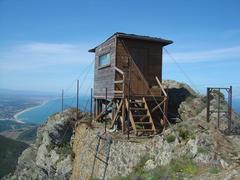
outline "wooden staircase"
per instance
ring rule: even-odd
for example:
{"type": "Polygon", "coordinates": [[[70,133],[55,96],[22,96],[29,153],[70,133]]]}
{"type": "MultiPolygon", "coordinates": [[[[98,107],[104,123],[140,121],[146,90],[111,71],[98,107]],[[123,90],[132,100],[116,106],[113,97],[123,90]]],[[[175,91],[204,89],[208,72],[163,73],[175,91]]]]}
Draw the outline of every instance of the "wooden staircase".
{"type": "Polygon", "coordinates": [[[138,100],[129,100],[129,103],[127,99],[125,100],[126,106],[126,108],[129,112],[129,117],[131,124],[132,128],[134,131],[135,135],[139,135],[140,132],[142,134],[140,135],[147,134],[152,134],[156,133],[156,130],[152,117],[146,101],[144,97],[142,99],[138,100]]]}
{"type": "MultiPolygon", "coordinates": [[[[125,133],[133,130],[136,136],[143,135],[148,135],[155,134],[161,130],[166,124],[166,116],[164,116],[164,112],[166,115],[167,99],[167,95],[158,78],[156,76],[156,80],[159,86],[150,89],[148,84],[138,68],[136,68],[140,79],[146,88],[146,92],[142,93],[137,93],[133,90],[129,84],[130,78],[126,80],[126,75],[124,71],[114,66],[116,73],[114,84],[114,99],[109,103],[108,107],[112,114],[110,129],[111,129],[120,121],[122,132],[125,133]],[[127,129],[127,128],[128,115],[130,120],[129,127],[131,129],[127,129]]],[[[96,118],[97,121],[107,114],[107,112],[101,112],[96,118]]],[[[137,67],[134,63],[133,66],[137,67]]]]}

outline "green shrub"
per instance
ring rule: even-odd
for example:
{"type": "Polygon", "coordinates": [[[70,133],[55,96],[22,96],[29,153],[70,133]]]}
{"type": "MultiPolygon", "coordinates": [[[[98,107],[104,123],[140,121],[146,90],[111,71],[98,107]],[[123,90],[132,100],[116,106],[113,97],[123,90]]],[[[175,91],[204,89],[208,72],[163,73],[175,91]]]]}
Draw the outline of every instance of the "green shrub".
{"type": "Polygon", "coordinates": [[[196,98],[195,96],[191,95],[189,96],[185,99],[185,101],[188,105],[190,102],[192,102],[193,99],[196,98]]]}
{"type": "Polygon", "coordinates": [[[197,148],[197,152],[203,154],[207,154],[208,152],[209,151],[205,148],[201,146],[198,146],[197,148]]]}
{"type": "Polygon", "coordinates": [[[167,136],[166,139],[168,143],[174,142],[176,138],[174,135],[171,134],[167,136]]]}
{"type": "Polygon", "coordinates": [[[208,170],[209,173],[214,174],[218,174],[220,172],[219,168],[215,167],[210,167],[208,170]]]}
{"type": "Polygon", "coordinates": [[[56,150],[57,153],[61,155],[65,155],[72,154],[72,147],[69,145],[71,144],[65,143],[63,144],[58,148],[56,150]]]}
{"type": "Polygon", "coordinates": [[[198,172],[198,168],[194,162],[192,160],[185,156],[183,156],[177,159],[172,160],[170,164],[172,170],[176,173],[178,172],[190,175],[193,175],[197,173],[198,172]]]}
{"type": "Polygon", "coordinates": [[[189,138],[190,134],[189,130],[185,128],[180,128],[179,131],[179,136],[183,139],[185,140],[189,138]]]}
{"type": "MultiPolygon", "coordinates": [[[[196,174],[199,172],[199,168],[198,167],[192,160],[185,156],[181,156],[183,157],[180,157],[171,161],[168,165],[162,166],[158,166],[155,168],[151,170],[146,172],[142,171],[139,174],[139,168],[137,168],[138,170],[138,172],[135,171],[128,175],[129,176],[121,177],[116,177],[112,179],[117,180],[131,180],[135,179],[142,180],[147,179],[151,180],[168,179],[182,179],[185,177],[191,177],[191,176],[196,174]]],[[[147,158],[144,157],[140,162],[139,164],[143,164],[139,167],[143,167],[140,169],[143,169],[145,163],[147,158]]]]}
{"type": "Polygon", "coordinates": [[[140,175],[144,173],[144,167],[145,163],[150,159],[150,157],[148,153],[147,155],[143,156],[140,160],[138,164],[134,167],[134,172],[135,172],[140,175]]]}

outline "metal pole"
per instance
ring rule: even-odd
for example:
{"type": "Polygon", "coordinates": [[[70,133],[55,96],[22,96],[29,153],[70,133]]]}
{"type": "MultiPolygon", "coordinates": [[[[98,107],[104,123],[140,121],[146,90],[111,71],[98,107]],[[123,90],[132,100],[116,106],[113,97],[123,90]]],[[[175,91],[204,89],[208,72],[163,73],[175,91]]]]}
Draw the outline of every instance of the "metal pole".
{"type": "Polygon", "coordinates": [[[77,80],[77,107],[76,120],[78,120],[78,116],[79,104],[79,80],[77,80]]]}
{"type": "Polygon", "coordinates": [[[63,106],[64,102],[64,90],[62,88],[62,109],[61,107],[62,111],[62,114],[64,109],[63,107],[64,105],[63,106]]]}
{"type": "Polygon", "coordinates": [[[210,122],[210,113],[209,115],[210,111],[210,88],[207,88],[207,115],[206,113],[207,118],[207,122],[210,122]]]}
{"type": "Polygon", "coordinates": [[[229,134],[231,132],[231,128],[232,118],[232,86],[230,86],[229,93],[229,97],[228,95],[229,99],[228,102],[229,100],[228,105],[228,120],[229,118],[228,124],[228,128],[229,134]]]}
{"type": "Polygon", "coordinates": [[[92,90],[94,89],[91,88],[90,102],[90,116],[92,119],[92,90]]]}
{"type": "Polygon", "coordinates": [[[217,124],[219,130],[219,128],[220,114],[220,89],[219,87],[218,94],[218,113],[217,111],[218,115],[217,124]]]}
{"type": "MultiPolygon", "coordinates": [[[[105,101],[106,99],[105,104],[105,112],[107,115],[107,87],[105,90],[105,101]]],[[[106,130],[107,123],[106,119],[107,121],[106,116],[105,114],[105,122],[104,120],[105,124],[105,132],[106,134],[106,130]]]]}

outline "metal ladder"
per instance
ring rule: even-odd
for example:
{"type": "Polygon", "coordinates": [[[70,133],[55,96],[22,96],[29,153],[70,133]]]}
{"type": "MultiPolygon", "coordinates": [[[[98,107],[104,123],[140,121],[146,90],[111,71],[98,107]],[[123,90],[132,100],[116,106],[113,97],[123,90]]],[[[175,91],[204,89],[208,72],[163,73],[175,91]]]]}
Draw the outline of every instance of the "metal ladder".
{"type": "Polygon", "coordinates": [[[97,133],[97,140],[98,138],[97,142],[96,149],[95,153],[94,158],[92,169],[91,176],[91,180],[95,177],[93,177],[94,173],[94,170],[96,162],[97,159],[103,163],[104,163],[104,170],[103,177],[102,179],[104,180],[105,178],[106,172],[108,165],[108,163],[110,155],[110,150],[112,142],[112,138],[105,133],[101,135],[100,133],[97,133]],[[100,145],[103,144],[104,147],[103,147],[105,151],[103,152],[106,154],[100,154],[100,150],[101,152],[100,145]],[[103,158],[102,158],[98,155],[101,155],[105,157],[103,158]],[[103,143],[101,143],[102,141],[103,143]]]}

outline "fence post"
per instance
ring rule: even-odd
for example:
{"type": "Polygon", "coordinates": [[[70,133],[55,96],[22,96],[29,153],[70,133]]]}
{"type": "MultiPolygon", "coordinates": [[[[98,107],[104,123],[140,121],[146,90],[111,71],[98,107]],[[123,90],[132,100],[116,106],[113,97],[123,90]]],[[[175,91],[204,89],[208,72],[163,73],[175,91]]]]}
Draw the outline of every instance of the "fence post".
{"type": "Polygon", "coordinates": [[[229,115],[228,119],[229,119],[228,123],[228,127],[229,135],[231,133],[231,129],[232,117],[232,87],[231,85],[229,89],[228,100],[228,117],[229,115]]]}
{"type": "Polygon", "coordinates": [[[63,114],[64,106],[63,108],[64,104],[64,90],[62,88],[62,105],[61,106],[62,112],[63,114]]]}
{"type": "Polygon", "coordinates": [[[90,102],[90,117],[92,120],[92,90],[94,89],[91,88],[90,102]]]}
{"type": "Polygon", "coordinates": [[[206,114],[207,112],[206,116],[207,118],[207,122],[210,122],[210,88],[207,88],[207,109],[206,114]]]}
{"type": "Polygon", "coordinates": [[[77,107],[76,116],[76,120],[78,120],[78,116],[79,102],[79,80],[77,80],[77,107]]]}

